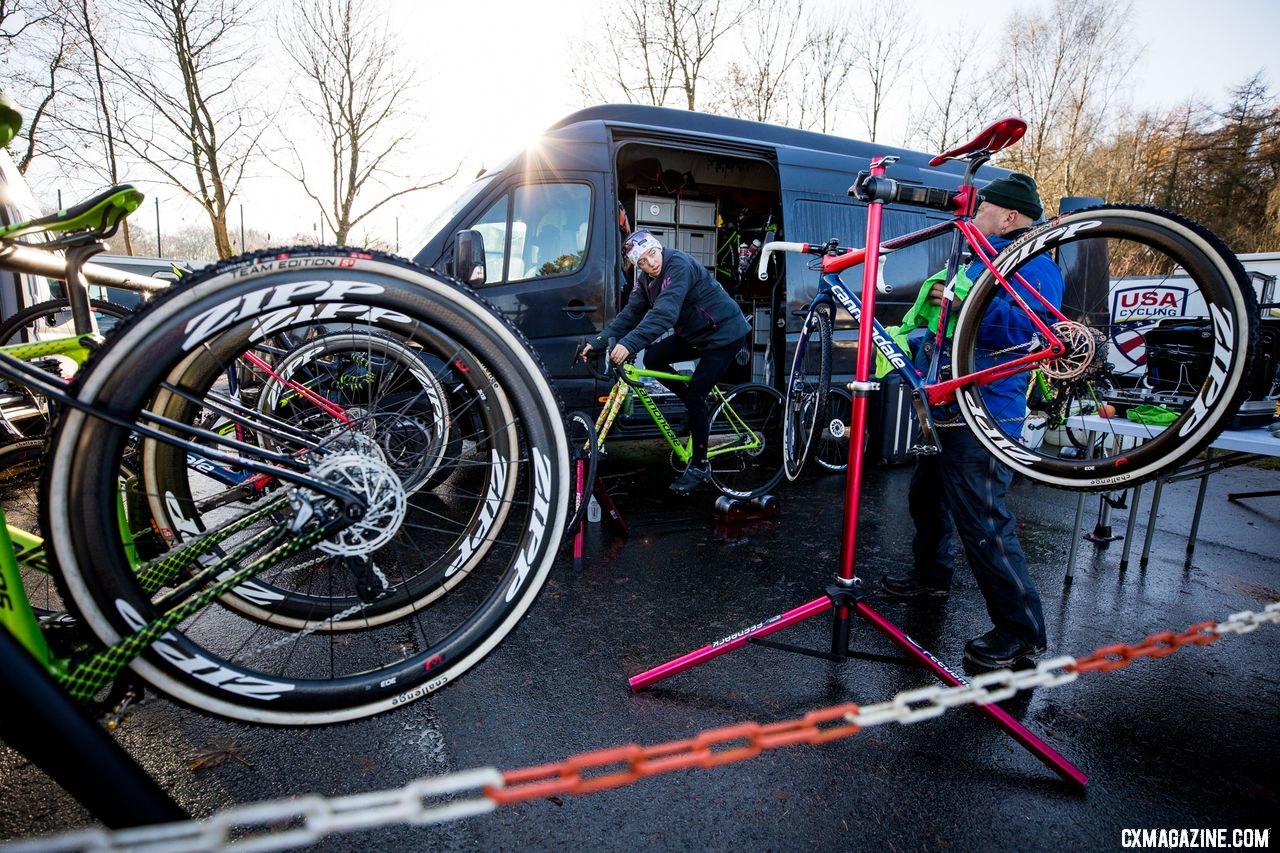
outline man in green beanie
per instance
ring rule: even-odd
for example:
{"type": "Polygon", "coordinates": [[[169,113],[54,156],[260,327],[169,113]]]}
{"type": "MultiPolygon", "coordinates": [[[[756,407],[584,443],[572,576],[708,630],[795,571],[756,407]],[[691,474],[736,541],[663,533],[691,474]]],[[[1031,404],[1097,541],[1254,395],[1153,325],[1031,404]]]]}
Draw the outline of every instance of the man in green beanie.
{"type": "MultiPolygon", "coordinates": [[[[964,659],[971,669],[986,670],[1009,667],[1043,652],[1047,643],[1042,608],[1015,530],[1016,520],[1005,505],[1005,495],[1013,476],[1009,468],[993,458],[967,429],[945,429],[940,439],[942,453],[917,457],[909,491],[909,509],[914,523],[913,568],[908,573],[881,577],[881,589],[890,596],[916,599],[947,596],[953,572],[952,537],[957,532],[995,627],[965,645],[964,659]]],[[[998,252],[1027,231],[1043,213],[1035,182],[1028,175],[1013,173],[979,189],[980,203],[971,220],[998,252]]],[[[1029,319],[1005,292],[996,298],[983,321],[981,337],[995,351],[1026,341],[1033,329],[1029,319]]],[[[993,415],[1016,438],[1025,415],[1026,375],[1018,374],[986,385],[983,394],[993,415]]],[[[1057,266],[1043,254],[1020,268],[1019,275],[1055,306],[1061,305],[1064,284],[1057,266]]],[[[924,282],[928,292],[917,302],[914,323],[935,326],[947,282],[937,275],[924,282]]],[[[979,261],[963,272],[974,281],[984,268],[979,261]]],[[[928,348],[916,354],[918,364],[928,364],[928,348]]],[[[1039,306],[1039,301],[1022,293],[1028,305],[1039,306]]],[[[935,419],[948,414],[934,410],[935,419]]]]}

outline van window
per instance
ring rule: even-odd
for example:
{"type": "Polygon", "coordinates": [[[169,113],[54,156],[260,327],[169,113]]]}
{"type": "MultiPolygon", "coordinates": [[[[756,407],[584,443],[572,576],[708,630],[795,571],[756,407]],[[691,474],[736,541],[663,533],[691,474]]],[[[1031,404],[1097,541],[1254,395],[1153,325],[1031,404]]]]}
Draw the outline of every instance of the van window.
{"type": "Polygon", "coordinates": [[[507,241],[508,203],[509,198],[506,194],[497,201],[471,226],[482,236],[485,252],[486,270],[490,281],[504,280],[506,276],[504,264],[505,249],[507,241]]]}
{"type": "Polygon", "coordinates": [[[483,213],[472,227],[480,232],[484,240],[489,284],[520,281],[575,272],[582,266],[586,255],[591,205],[591,188],[588,184],[568,183],[539,183],[519,186],[498,200],[483,213]]]}
{"type": "MultiPolygon", "coordinates": [[[[801,201],[796,207],[797,215],[793,217],[791,233],[815,235],[810,239],[837,237],[842,245],[861,247],[865,242],[866,208],[862,205],[801,201]]],[[[950,235],[944,235],[923,243],[896,251],[886,257],[883,270],[884,281],[896,291],[894,301],[913,302],[922,281],[945,266],[947,255],[950,249],[950,235]]],[[[934,220],[923,213],[885,208],[880,237],[884,240],[926,227],[934,220]]],[[[855,277],[845,273],[844,281],[860,281],[861,267],[857,267],[855,277]]]]}

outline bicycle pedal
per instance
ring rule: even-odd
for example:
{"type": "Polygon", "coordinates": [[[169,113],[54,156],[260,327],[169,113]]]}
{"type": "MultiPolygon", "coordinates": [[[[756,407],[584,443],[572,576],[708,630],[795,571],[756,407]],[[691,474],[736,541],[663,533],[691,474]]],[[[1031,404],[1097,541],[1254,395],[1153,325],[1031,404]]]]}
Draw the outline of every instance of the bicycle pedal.
{"type": "Polygon", "coordinates": [[[908,452],[915,456],[931,456],[939,454],[941,451],[939,447],[935,445],[912,445],[908,452]]]}

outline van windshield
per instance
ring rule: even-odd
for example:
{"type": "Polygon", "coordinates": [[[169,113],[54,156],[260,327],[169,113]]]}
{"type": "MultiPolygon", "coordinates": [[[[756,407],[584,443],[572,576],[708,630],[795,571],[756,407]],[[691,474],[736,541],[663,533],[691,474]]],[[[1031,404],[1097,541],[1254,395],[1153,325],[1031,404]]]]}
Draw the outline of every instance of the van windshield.
{"type": "Polygon", "coordinates": [[[484,191],[494,180],[501,171],[494,171],[486,174],[477,179],[471,184],[452,202],[440,210],[422,229],[416,242],[416,246],[423,247],[438,234],[441,229],[454,219],[465,206],[484,191]]]}

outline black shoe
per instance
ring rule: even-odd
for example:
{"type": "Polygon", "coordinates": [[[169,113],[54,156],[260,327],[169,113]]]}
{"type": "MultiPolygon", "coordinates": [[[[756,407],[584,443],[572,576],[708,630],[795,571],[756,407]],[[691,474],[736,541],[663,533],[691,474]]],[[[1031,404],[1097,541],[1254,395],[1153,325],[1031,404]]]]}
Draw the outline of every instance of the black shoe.
{"type": "Polygon", "coordinates": [[[904,598],[931,597],[945,597],[949,595],[949,588],[927,586],[918,582],[912,574],[897,576],[886,575],[881,577],[880,582],[881,591],[893,597],[904,598]]]}
{"type": "Polygon", "coordinates": [[[690,464],[676,481],[671,484],[670,489],[680,494],[688,494],[699,485],[706,482],[710,479],[710,471],[709,464],[704,464],[701,468],[690,464]]]}
{"type": "Polygon", "coordinates": [[[1047,647],[1025,641],[1012,636],[997,627],[966,643],[963,657],[966,663],[979,670],[993,670],[1013,667],[1021,662],[1029,662],[1036,655],[1044,652],[1047,647]]]}

